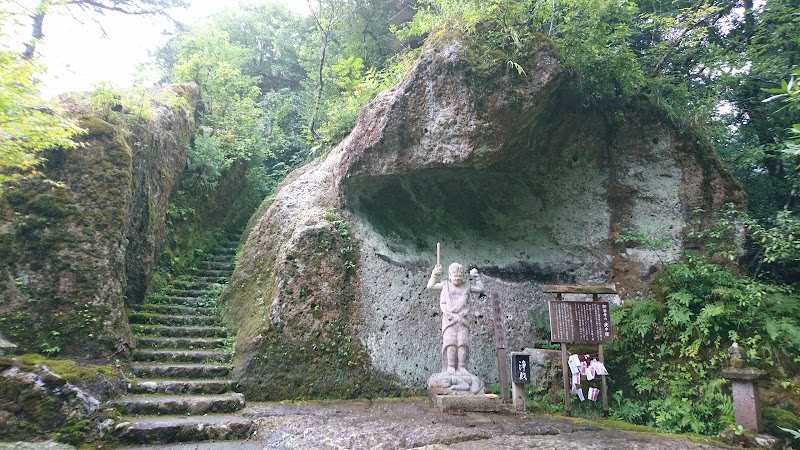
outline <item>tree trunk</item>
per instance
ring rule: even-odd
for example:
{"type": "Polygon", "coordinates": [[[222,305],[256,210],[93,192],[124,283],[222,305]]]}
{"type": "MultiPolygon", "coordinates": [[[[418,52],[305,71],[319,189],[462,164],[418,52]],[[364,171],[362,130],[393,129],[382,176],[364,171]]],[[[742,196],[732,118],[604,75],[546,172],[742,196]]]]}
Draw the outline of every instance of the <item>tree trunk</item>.
{"type": "Polygon", "coordinates": [[[322,35],[321,44],[322,44],[318,69],[318,77],[317,92],[308,127],[308,131],[315,140],[320,140],[323,138],[315,131],[316,121],[316,116],[318,112],[324,88],[324,79],[323,74],[329,40],[329,30],[324,30],[320,28],[322,35]]]}
{"type": "Polygon", "coordinates": [[[23,53],[23,58],[26,60],[31,60],[34,56],[37,43],[44,37],[43,32],[43,22],[45,14],[44,9],[40,7],[32,17],[33,21],[31,40],[27,43],[25,43],[25,49],[23,53]]]}

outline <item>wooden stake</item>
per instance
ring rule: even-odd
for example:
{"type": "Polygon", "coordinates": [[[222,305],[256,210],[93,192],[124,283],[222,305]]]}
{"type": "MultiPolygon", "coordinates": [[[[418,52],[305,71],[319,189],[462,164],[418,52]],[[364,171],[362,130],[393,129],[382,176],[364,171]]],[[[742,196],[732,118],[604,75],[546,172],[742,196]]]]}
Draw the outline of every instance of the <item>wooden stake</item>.
{"type": "Polygon", "coordinates": [[[563,375],[564,397],[564,401],[565,415],[569,417],[572,416],[570,405],[571,388],[570,378],[570,374],[568,366],[567,346],[566,343],[561,343],[561,351],[562,367],[563,375]]]}
{"type": "MultiPolygon", "coordinates": [[[[601,376],[601,388],[602,402],[603,416],[608,419],[609,416],[609,410],[607,394],[606,376],[601,376]]],[[[598,358],[600,363],[604,364],[604,349],[603,344],[599,344],[598,354],[598,358]]]]}
{"type": "Polygon", "coordinates": [[[502,320],[498,294],[495,292],[490,293],[492,312],[492,320],[493,324],[499,374],[502,399],[503,404],[508,404],[510,401],[508,389],[508,380],[506,354],[506,340],[505,331],[502,320]]]}

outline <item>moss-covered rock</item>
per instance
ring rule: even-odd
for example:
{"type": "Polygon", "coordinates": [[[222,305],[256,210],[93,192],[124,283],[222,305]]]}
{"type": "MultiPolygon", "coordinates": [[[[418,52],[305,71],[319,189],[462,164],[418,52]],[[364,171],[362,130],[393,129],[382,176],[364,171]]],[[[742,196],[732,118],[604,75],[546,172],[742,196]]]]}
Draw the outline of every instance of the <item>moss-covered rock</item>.
{"type": "MultiPolygon", "coordinates": [[[[194,123],[192,108],[158,105],[156,115],[145,123],[125,121],[118,117],[98,118],[83,98],[74,98],[65,106],[86,132],[81,138],[81,145],[74,149],[52,149],[45,152],[46,162],[41,171],[44,177],[21,180],[7,188],[0,200],[0,334],[19,346],[19,352],[38,352],[92,359],[121,355],[131,346],[131,336],[124,310],[124,304],[140,302],[164,240],[166,203],[175,190],[186,161],[185,149],[193,135],[194,123]]],[[[189,106],[197,102],[197,88],[181,87],[189,106]]]]}
{"type": "Polygon", "coordinates": [[[60,359],[47,359],[39,355],[24,355],[17,358],[3,358],[0,362],[0,441],[14,440],[53,439],[75,445],[86,444],[97,440],[114,423],[110,419],[113,413],[101,409],[101,403],[124,389],[123,380],[119,371],[109,366],[78,365],[75,361],[60,359]]]}
{"type": "MultiPolygon", "coordinates": [[[[345,222],[330,212],[325,212],[319,226],[304,230],[296,239],[296,246],[283,256],[277,284],[260,276],[250,287],[257,290],[251,294],[258,298],[256,305],[230,304],[227,313],[232,328],[266,331],[256,340],[242,339],[237,342],[237,369],[234,377],[242,391],[251,399],[312,398],[330,396],[345,398],[369,395],[375,396],[389,392],[396,393],[398,388],[389,381],[366,369],[365,348],[353,336],[352,330],[359,326],[358,281],[355,270],[358,259],[357,243],[352,238],[345,222]],[[292,304],[279,315],[270,315],[266,300],[277,292],[283,298],[291,299],[292,304]],[[260,353],[258,358],[238,357],[260,353]]],[[[253,273],[261,272],[253,267],[253,273]]]]}
{"type": "Polygon", "coordinates": [[[789,445],[796,439],[790,432],[784,431],[788,429],[796,431],[800,430],[800,417],[792,412],[784,409],[771,407],[762,407],[762,420],[765,431],[771,435],[781,438],[789,445]]]}
{"type": "MultiPolygon", "coordinates": [[[[440,312],[437,299],[424,288],[436,259],[436,242],[442,242],[442,264],[456,261],[481,270],[488,291],[499,293],[509,348],[523,348],[544,337],[530,334],[530,310],[544,311],[549,297],[538,290],[539,283],[613,284],[625,296],[646,296],[659,262],[654,253],[614,244],[622,229],[634,228],[654,238],[664,238],[680,250],[695,207],[715,212],[727,201],[744,202],[742,193],[707,146],[693,134],[664,121],[657,113],[629,105],[611,114],[592,108],[576,97],[573,76],[565,70],[547,39],[539,37],[529,42],[524,75],[498,67],[476,67],[470,43],[442,35],[425,48],[419,62],[396,87],[380,95],[361,112],[354,131],[325,157],[291,175],[254,223],[224,297],[228,319],[237,331],[236,372],[250,399],[304,396],[313,380],[326,375],[312,364],[318,359],[335,363],[331,357],[305,356],[310,344],[325,345],[325,327],[335,323],[346,325],[351,345],[361,350],[357,371],[344,371],[345,378],[315,394],[339,396],[338,386],[355,384],[357,373],[374,374],[370,388],[391,384],[423,390],[428,376],[440,367],[440,312]],[[319,236],[335,235],[338,220],[346,227],[350,243],[323,250],[311,244],[319,236]],[[350,246],[355,259],[344,263],[335,253],[350,246]],[[299,379],[311,367],[307,383],[299,379]],[[290,380],[274,372],[298,375],[290,380]],[[268,386],[258,384],[266,378],[274,382],[268,386]],[[332,210],[341,218],[329,218],[332,210]]],[[[479,318],[471,329],[470,371],[491,380],[498,380],[489,302],[477,300],[472,308],[479,318]]]]}

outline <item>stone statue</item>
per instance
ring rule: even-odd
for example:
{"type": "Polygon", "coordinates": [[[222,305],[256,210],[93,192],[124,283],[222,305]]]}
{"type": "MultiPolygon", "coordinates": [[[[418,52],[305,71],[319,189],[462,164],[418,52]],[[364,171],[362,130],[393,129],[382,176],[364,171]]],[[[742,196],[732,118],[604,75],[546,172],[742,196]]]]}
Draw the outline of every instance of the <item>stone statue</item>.
{"type": "Polygon", "coordinates": [[[481,380],[468,372],[469,340],[470,322],[474,317],[470,314],[469,303],[471,293],[484,293],[484,287],[477,269],[471,269],[470,274],[472,281],[465,279],[465,268],[459,263],[450,264],[448,271],[448,279],[442,282],[438,281],[443,272],[441,264],[437,264],[433,270],[426,289],[440,291],[440,306],[442,313],[442,372],[431,377],[428,382],[429,389],[438,394],[462,395],[482,393],[483,385],[481,380]]]}
{"type": "Polygon", "coordinates": [[[730,368],[743,368],[743,361],[739,346],[737,342],[733,342],[731,346],[729,347],[728,352],[730,360],[730,368]]]}

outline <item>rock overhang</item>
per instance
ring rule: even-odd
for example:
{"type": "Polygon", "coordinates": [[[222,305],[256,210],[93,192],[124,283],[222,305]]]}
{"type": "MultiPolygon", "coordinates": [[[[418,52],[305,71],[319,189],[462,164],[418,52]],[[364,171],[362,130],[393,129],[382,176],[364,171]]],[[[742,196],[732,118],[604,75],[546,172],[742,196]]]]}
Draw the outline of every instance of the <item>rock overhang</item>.
{"type": "MultiPolygon", "coordinates": [[[[545,119],[539,111],[530,112],[530,119],[520,112],[520,122],[528,122],[514,134],[497,135],[491,151],[472,158],[476,142],[467,139],[462,153],[470,156],[449,165],[446,160],[452,153],[440,153],[438,162],[419,165],[407,164],[392,172],[385,165],[376,171],[361,171],[343,181],[344,204],[351,214],[365,244],[385,259],[406,266],[428,261],[438,241],[445,245],[447,257],[462,261],[498,278],[514,281],[574,281],[578,269],[588,260],[597,260],[598,248],[606,249],[610,226],[610,214],[607,202],[611,171],[608,166],[609,136],[607,126],[597,114],[565,111],[553,100],[545,119]],[[581,128],[571,127],[572,123],[582,123],[581,128]]],[[[415,149],[395,149],[396,154],[413,154],[415,149]]]]}
{"type": "MultiPolygon", "coordinates": [[[[572,82],[547,45],[534,46],[531,68],[524,78],[514,73],[474,74],[452,44],[438,49],[431,47],[404,80],[363,109],[353,132],[324,158],[292,175],[250,235],[231,285],[242,285],[241,293],[262,289],[247,281],[247,268],[263,267],[276,275],[270,313],[292,317],[293,311],[324,304],[326,296],[354,302],[344,317],[369,359],[368,366],[384,378],[412,385],[421,383],[440,366],[440,313],[437,301],[424,287],[436,258],[436,242],[442,242],[442,265],[457,261],[481,270],[488,290],[499,296],[510,349],[547,337],[533,329],[531,314],[546,314],[548,296],[536,288],[541,283],[612,284],[626,294],[645,295],[653,274],[649,254],[630,253],[614,240],[624,228],[634,228],[656,238],[665,237],[680,246],[683,230],[695,205],[713,210],[737,191],[694,136],[678,129],[651,112],[629,106],[611,115],[574,101],[572,82]],[[311,294],[286,288],[299,280],[282,281],[297,263],[331,259],[329,252],[303,254],[296,244],[313,223],[337,236],[346,222],[348,240],[339,250],[356,258],[337,270],[304,274],[303,284],[323,286],[336,279],[347,280],[341,293],[318,289],[311,294]],[[263,246],[270,250],[259,252],[250,242],[263,246]]],[[[493,335],[487,302],[477,302],[470,371],[495,379],[493,335]]],[[[241,351],[241,367],[255,366],[261,352],[255,338],[251,348],[241,351]]],[[[280,333],[293,339],[305,332],[288,319],[280,333]]],[[[243,369],[241,379],[258,378],[257,369],[243,369]]],[[[227,295],[242,305],[254,299],[238,298],[237,287],[227,295]]],[[[253,327],[255,337],[267,332],[253,327]]],[[[239,315],[247,315],[247,308],[241,305],[239,315]]]]}

